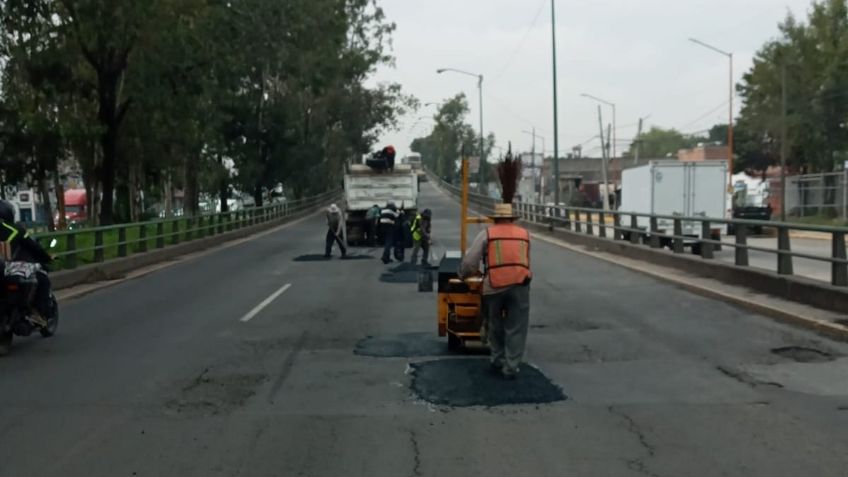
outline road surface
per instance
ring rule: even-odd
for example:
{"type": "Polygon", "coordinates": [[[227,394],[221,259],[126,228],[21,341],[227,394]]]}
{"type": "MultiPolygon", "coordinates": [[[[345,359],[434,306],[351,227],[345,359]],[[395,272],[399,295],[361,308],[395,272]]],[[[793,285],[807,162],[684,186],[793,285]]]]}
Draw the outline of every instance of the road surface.
{"type": "MultiPolygon", "coordinates": [[[[452,392],[463,386],[456,375],[486,367],[480,354],[447,355],[435,335],[435,294],[419,293],[407,274],[391,274],[378,260],[295,261],[300,256],[323,253],[323,218],[315,216],[277,232],[63,303],[60,333],[53,339],[30,338],[17,341],[12,356],[0,360],[0,476],[408,476],[579,475],[596,476],[845,475],[848,460],[848,347],[587,257],[539,242],[533,244],[532,324],[527,359],[568,397],[550,404],[494,405],[501,398],[487,381],[472,397],[490,401],[488,406],[460,407],[423,401],[410,387],[426,365],[438,364],[434,392],[452,392]]],[[[433,208],[439,249],[456,247],[458,208],[426,184],[421,205],[433,208]]],[[[527,375],[515,382],[519,394],[537,385],[527,375]]],[[[375,257],[376,250],[357,251],[375,257]]]]}

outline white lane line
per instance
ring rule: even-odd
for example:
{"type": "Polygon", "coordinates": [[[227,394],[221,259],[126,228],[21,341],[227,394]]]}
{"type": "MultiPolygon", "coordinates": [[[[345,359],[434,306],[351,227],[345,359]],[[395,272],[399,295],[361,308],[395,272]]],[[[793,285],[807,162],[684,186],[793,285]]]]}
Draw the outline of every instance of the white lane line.
{"type": "Polygon", "coordinates": [[[239,320],[242,322],[247,322],[252,319],[266,307],[291,287],[291,284],[286,284],[259,304],[243,317],[239,320]]]}

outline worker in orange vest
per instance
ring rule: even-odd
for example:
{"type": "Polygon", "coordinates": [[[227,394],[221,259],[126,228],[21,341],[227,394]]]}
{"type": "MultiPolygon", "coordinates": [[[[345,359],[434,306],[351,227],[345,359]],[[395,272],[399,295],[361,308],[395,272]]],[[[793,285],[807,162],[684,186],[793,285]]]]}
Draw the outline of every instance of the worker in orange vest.
{"type": "Polygon", "coordinates": [[[484,321],[487,328],[492,371],[502,374],[506,379],[517,379],[524,353],[529,323],[531,269],[530,264],[530,237],[528,231],[514,223],[517,217],[513,213],[511,204],[497,204],[492,218],[495,223],[478,234],[463,258],[460,270],[460,277],[467,277],[479,273],[481,262],[484,270],[483,297],[484,321]]]}

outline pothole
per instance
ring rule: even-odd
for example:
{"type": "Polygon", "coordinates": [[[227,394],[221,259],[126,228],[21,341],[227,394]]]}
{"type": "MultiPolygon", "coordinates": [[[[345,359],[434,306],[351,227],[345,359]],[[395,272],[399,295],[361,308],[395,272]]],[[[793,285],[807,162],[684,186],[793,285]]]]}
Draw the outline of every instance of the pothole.
{"type": "Polygon", "coordinates": [[[561,388],[553,383],[537,368],[525,364],[521,365],[518,379],[510,381],[492,372],[487,359],[443,359],[411,364],[413,371],[412,391],[423,400],[434,404],[455,407],[483,406],[488,407],[527,404],[544,404],[567,400],[566,396],[561,388]]]}
{"type": "Polygon", "coordinates": [[[813,348],[797,346],[788,346],[771,349],[771,352],[775,355],[801,363],[816,363],[834,361],[834,356],[827,352],[813,348]]]}

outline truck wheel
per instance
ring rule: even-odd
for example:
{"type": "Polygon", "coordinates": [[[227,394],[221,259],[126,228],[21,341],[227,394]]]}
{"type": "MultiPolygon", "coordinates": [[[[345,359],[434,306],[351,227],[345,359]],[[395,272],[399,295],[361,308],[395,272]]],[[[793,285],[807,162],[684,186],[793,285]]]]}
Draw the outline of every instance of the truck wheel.
{"type": "Polygon", "coordinates": [[[692,254],[697,255],[701,255],[701,243],[693,243],[691,247],[691,250],[692,254]]]}

